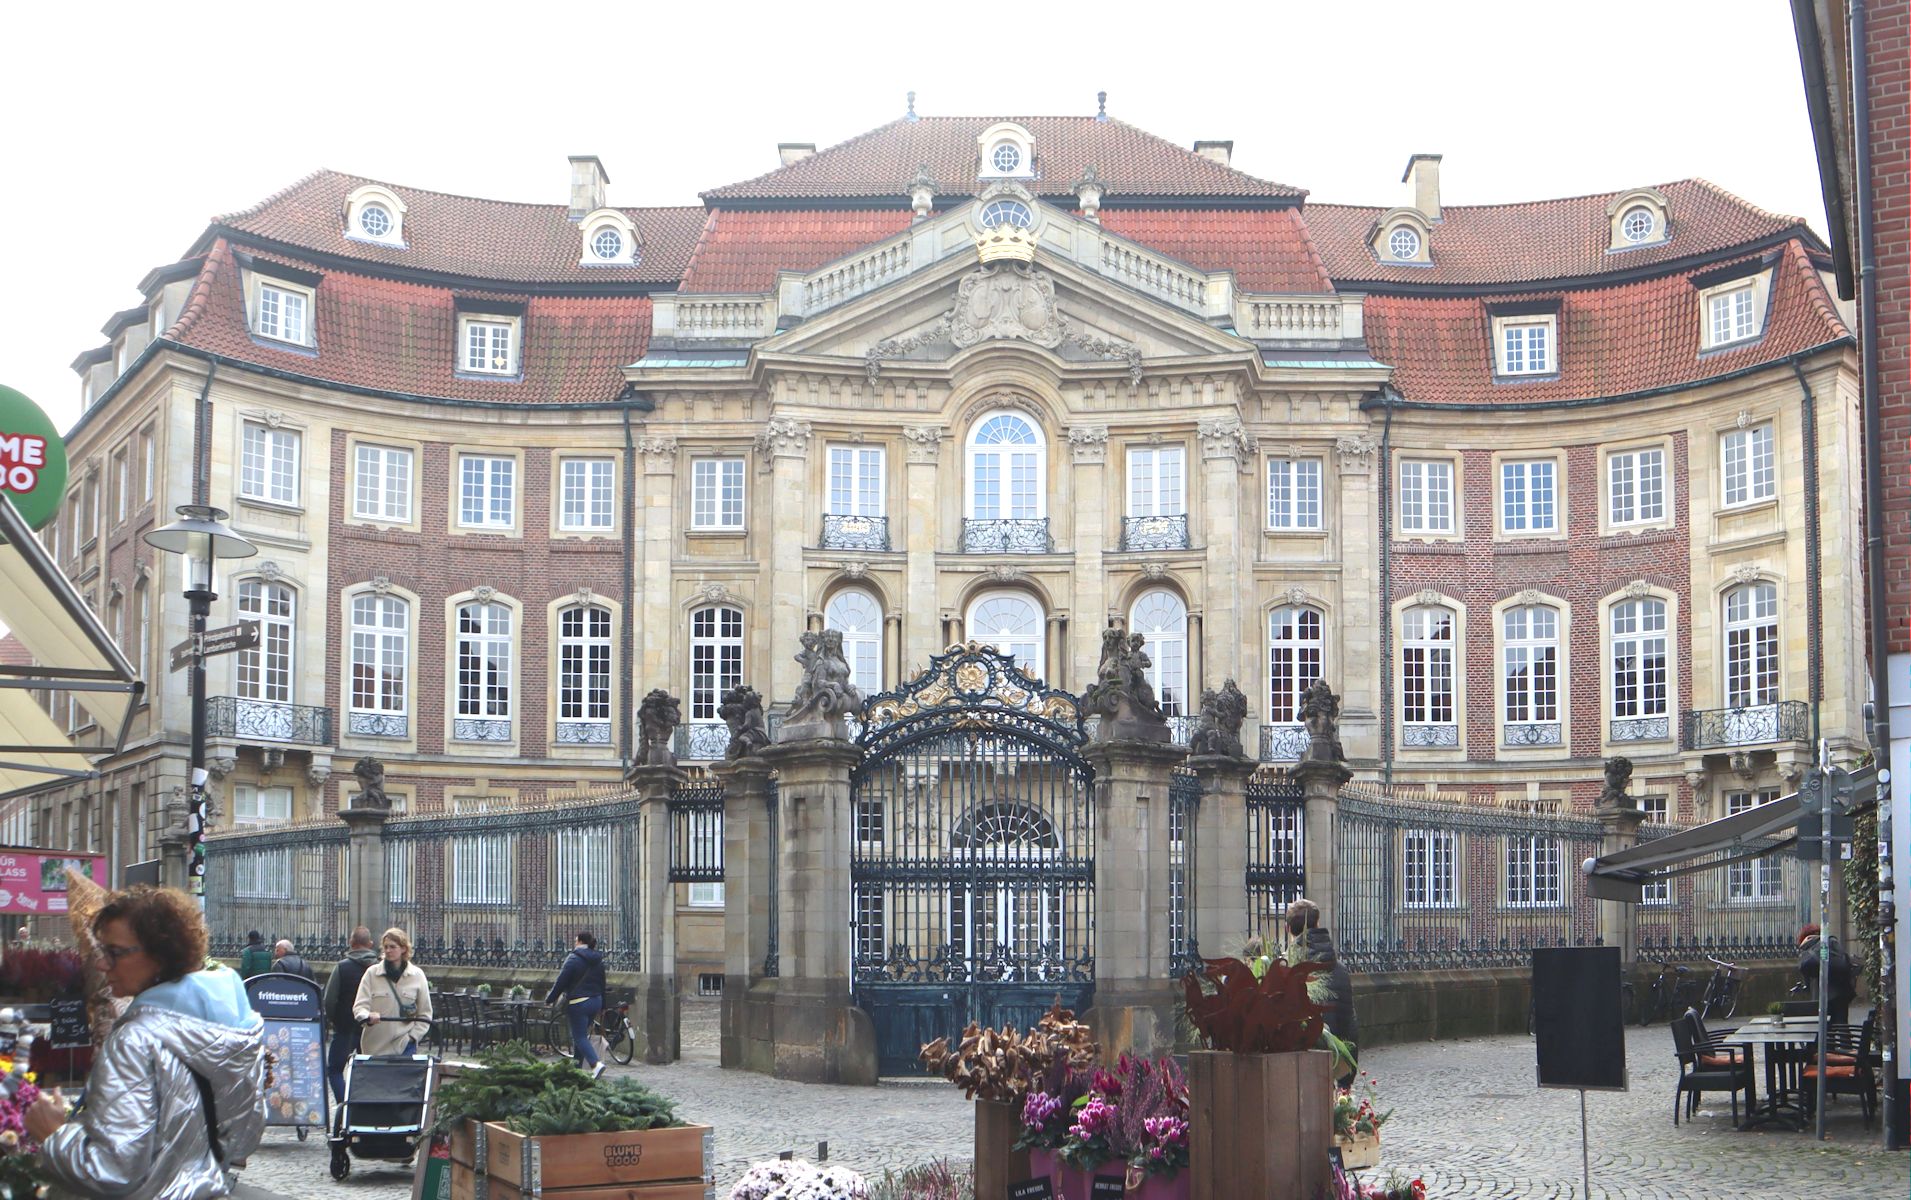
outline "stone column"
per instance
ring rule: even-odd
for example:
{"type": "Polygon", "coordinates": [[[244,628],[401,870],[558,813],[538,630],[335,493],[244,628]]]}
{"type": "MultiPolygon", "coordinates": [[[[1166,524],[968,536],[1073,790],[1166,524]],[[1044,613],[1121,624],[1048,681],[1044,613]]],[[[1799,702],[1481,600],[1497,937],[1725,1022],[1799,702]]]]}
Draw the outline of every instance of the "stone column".
{"type": "Polygon", "coordinates": [[[1084,1016],[1110,1061],[1124,1051],[1151,1056],[1172,1052],[1175,1043],[1177,986],[1171,975],[1169,818],[1171,771],[1185,759],[1183,749],[1159,742],[1112,740],[1092,744],[1083,751],[1095,773],[1095,946],[1096,987],[1093,1007],[1084,1016]]]}
{"type": "Polygon", "coordinates": [[[1258,524],[1244,524],[1241,501],[1241,472],[1252,453],[1252,442],[1238,416],[1231,414],[1201,421],[1198,430],[1204,476],[1204,542],[1206,558],[1204,623],[1212,626],[1218,645],[1228,648],[1217,668],[1220,675],[1241,678],[1258,678],[1242,659],[1242,647],[1249,645],[1242,622],[1243,606],[1252,607],[1252,581],[1241,577],[1238,543],[1242,527],[1258,529],[1258,524]]]}
{"type": "Polygon", "coordinates": [[[770,835],[769,807],[772,790],[770,766],[755,756],[715,763],[710,769],[724,784],[724,988],[721,1003],[721,1065],[770,1073],[772,1069],[769,1013],[777,980],[764,977],[772,932],[771,857],[777,852],[770,835]]]}
{"type": "MultiPolygon", "coordinates": [[[[1634,917],[1634,905],[1624,901],[1600,900],[1598,904],[1597,926],[1602,945],[1620,947],[1623,963],[1628,970],[1637,960],[1637,927],[1634,917]]],[[[1644,813],[1635,807],[1601,806],[1593,812],[1603,829],[1600,850],[1602,856],[1636,845],[1644,813]]],[[[1567,870],[1577,870],[1579,864],[1567,863],[1567,870]]]]}
{"type": "Polygon", "coordinates": [[[1339,621],[1343,668],[1338,672],[1343,685],[1342,736],[1349,755],[1359,759],[1373,760],[1379,755],[1378,688],[1381,672],[1391,668],[1379,659],[1381,622],[1391,619],[1379,593],[1378,549],[1371,541],[1377,529],[1378,478],[1375,473],[1378,440],[1361,432],[1336,439],[1335,462],[1339,479],[1339,516],[1334,525],[1341,568],[1339,599],[1343,616],[1339,621]]]}
{"type": "Polygon", "coordinates": [[[1238,956],[1247,941],[1248,929],[1245,873],[1248,847],[1246,784],[1258,765],[1251,758],[1214,755],[1190,756],[1188,764],[1202,782],[1202,795],[1194,835],[1194,888],[1189,902],[1203,957],[1238,956]]]}
{"type": "Polygon", "coordinates": [[[391,811],[385,804],[366,804],[362,795],[354,795],[339,815],[349,828],[348,856],[349,864],[349,917],[351,925],[363,925],[375,931],[390,927],[387,865],[383,829],[391,811]]]}
{"type": "Polygon", "coordinates": [[[939,487],[939,453],[944,431],[934,426],[911,426],[903,429],[907,459],[905,470],[905,515],[901,524],[902,548],[906,550],[903,655],[899,678],[906,679],[927,664],[930,656],[945,647],[946,639],[940,628],[941,610],[937,587],[936,556],[945,500],[939,487]]]}
{"type": "Polygon", "coordinates": [[[655,1065],[675,1061],[680,1055],[680,1021],[675,948],[676,917],[675,886],[669,881],[670,824],[668,805],[675,790],[688,776],[674,765],[642,765],[631,768],[626,781],[639,792],[640,976],[637,1001],[644,1038],[644,1060],[655,1065]]]}
{"type": "Polygon", "coordinates": [[[768,622],[770,666],[768,695],[782,697],[794,693],[800,668],[795,660],[807,619],[806,577],[802,551],[817,535],[808,528],[810,506],[809,481],[811,425],[787,416],[772,416],[756,441],[757,452],[771,456],[772,475],[770,512],[770,600],[768,622]]]}
{"type": "MultiPolygon", "coordinates": [[[[1073,609],[1084,614],[1090,631],[1100,629],[1108,603],[1108,581],[1103,558],[1108,538],[1107,425],[1074,425],[1066,431],[1072,457],[1073,533],[1074,540],[1073,609]]],[[[1064,688],[1063,679],[1093,680],[1099,651],[1099,635],[1090,635],[1071,648],[1064,641],[1051,661],[1049,684],[1064,688]]]]}
{"type": "Polygon", "coordinates": [[[1340,787],[1351,778],[1351,773],[1340,762],[1303,759],[1290,772],[1302,786],[1304,805],[1303,853],[1304,858],[1305,896],[1320,906],[1322,926],[1332,932],[1337,931],[1336,895],[1337,877],[1333,828],[1340,787]]]}
{"type": "Polygon", "coordinates": [[[1187,649],[1187,694],[1182,707],[1189,716],[1200,711],[1204,690],[1205,651],[1202,639],[1203,617],[1200,611],[1189,611],[1187,618],[1186,645],[1187,649]]]}
{"type": "Polygon", "coordinates": [[[850,773],[862,754],[853,744],[838,739],[816,739],[775,744],[762,752],[762,760],[778,774],[779,977],[762,985],[767,998],[770,1070],[775,1076],[811,1082],[874,1085],[879,1077],[875,1031],[868,1015],[854,1005],[850,993],[850,859],[852,832],[850,773]]]}
{"type": "MultiPolygon", "coordinates": [[[[673,602],[671,565],[679,521],[674,510],[676,482],[677,443],[672,439],[647,436],[638,439],[644,474],[638,500],[642,506],[637,532],[637,599],[628,618],[634,622],[633,664],[628,668],[636,679],[654,680],[667,687],[673,679],[672,636],[681,623],[673,602]]],[[[676,688],[687,685],[687,676],[676,676],[676,688]]],[[[634,720],[634,713],[626,715],[626,721],[634,720]]]]}
{"type": "Polygon", "coordinates": [[[1069,648],[1066,633],[1066,615],[1059,613],[1048,613],[1045,625],[1045,664],[1043,676],[1045,682],[1055,688],[1066,688],[1070,672],[1068,657],[1069,648]]]}
{"type": "MultiPolygon", "coordinates": [[[[184,787],[175,787],[169,796],[164,808],[166,823],[158,838],[160,861],[160,881],[163,886],[185,891],[190,887],[190,837],[189,826],[190,804],[184,787]]],[[[52,844],[49,838],[38,843],[43,845],[52,844]]]]}

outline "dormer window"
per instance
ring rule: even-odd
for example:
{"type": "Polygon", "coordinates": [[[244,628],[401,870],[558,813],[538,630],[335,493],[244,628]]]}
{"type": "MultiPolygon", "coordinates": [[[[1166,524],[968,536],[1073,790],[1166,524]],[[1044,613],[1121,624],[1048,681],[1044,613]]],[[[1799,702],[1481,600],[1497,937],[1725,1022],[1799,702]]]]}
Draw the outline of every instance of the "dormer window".
{"type": "Polygon", "coordinates": [[[365,184],[356,189],[347,197],[346,232],[347,239],[404,248],[403,225],[406,206],[396,193],[380,184],[365,184]]]}
{"type": "Polygon", "coordinates": [[[360,208],[358,218],[360,229],[368,238],[381,239],[388,236],[394,224],[390,211],[381,204],[369,203],[360,208]]]}
{"type": "Polygon", "coordinates": [[[1505,376],[1551,375],[1557,371],[1556,341],[1556,317],[1548,315],[1511,318],[1496,318],[1494,322],[1498,374],[1505,376]]]}
{"type": "Polygon", "coordinates": [[[624,242],[621,232],[613,227],[606,226],[599,229],[592,237],[591,248],[593,255],[600,260],[615,260],[623,254],[624,242]]]}
{"type": "Polygon", "coordinates": [[[990,161],[997,174],[1006,175],[1015,173],[1021,165],[1022,159],[1021,149],[1012,142],[1003,141],[997,144],[991,152],[990,161]]]}
{"type": "Polygon", "coordinates": [[[1029,131],[1013,122],[999,122],[982,131],[977,140],[979,175],[984,178],[1032,178],[1033,141],[1029,131]]]}
{"type": "Polygon", "coordinates": [[[987,202],[978,218],[983,228],[991,228],[1005,223],[1018,228],[1029,228],[1033,222],[1033,213],[1027,205],[1017,200],[1000,199],[987,202]]]}
{"type": "Polygon", "coordinates": [[[518,317],[489,314],[466,314],[461,317],[460,366],[463,371],[491,375],[513,375],[517,373],[517,341],[518,317]]]}
{"type": "Polygon", "coordinates": [[[1620,232],[1625,241],[1632,244],[1640,244],[1651,239],[1656,226],[1656,220],[1651,210],[1643,206],[1635,206],[1627,211],[1621,219],[1620,232]]]}
{"type": "Polygon", "coordinates": [[[260,278],[256,280],[254,331],[260,337],[302,346],[311,344],[309,315],[311,311],[313,293],[311,289],[275,279],[260,278]]]}
{"type": "Polygon", "coordinates": [[[1616,196],[1608,205],[1609,233],[1608,252],[1621,252],[1639,247],[1663,244],[1669,237],[1668,215],[1670,206],[1664,194],[1653,188],[1639,188],[1616,196]]]}
{"type": "Polygon", "coordinates": [[[1730,348],[1756,341],[1762,336],[1772,277],[1769,260],[1762,264],[1738,264],[1699,274],[1693,278],[1699,290],[1699,308],[1701,352],[1730,348]]]}
{"type": "Polygon", "coordinates": [[[1416,259],[1419,255],[1421,240],[1417,232],[1409,226],[1397,226],[1390,234],[1387,243],[1390,256],[1395,259],[1409,261],[1416,259]]]}
{"type": "Polygon", "coordinates": [[[586,267],[632,266],[637,264],[641,241],[636,226],[623,212],[610,208],[600,208],[585,215],[579,223],[582,240],[579,264],[586,267]]]}
{"type": "Polygon", "coordinates": [[[1423,213],[1413,207],[1403,207],[1390,210],[1380,216],[1371,230],[1369,246],[1377,261],[1383,265],[1406,266],[1431,266],[1430,241],[1433,228],[1423,213]]]}

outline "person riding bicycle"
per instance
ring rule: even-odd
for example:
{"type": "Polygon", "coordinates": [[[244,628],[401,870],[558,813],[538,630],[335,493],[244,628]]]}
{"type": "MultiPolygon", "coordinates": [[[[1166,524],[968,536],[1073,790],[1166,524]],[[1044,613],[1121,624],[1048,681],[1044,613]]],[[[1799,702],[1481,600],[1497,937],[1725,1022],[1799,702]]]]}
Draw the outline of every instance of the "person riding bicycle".
{"type": "MultiPolygon", "coordinates": [[[[1849,1007],[1855,996],[1854,966],[1849,955],[1835,936],[1823,935],[1828,939],[1829,955],[1829,985],[1827,990],[1829,1019],[1834,1024],[1849,1024],[1849,1007]]],[[[1803,926],[1799,934],[1799,973],[1815,992],[1820,976],[1820,925],[1814,923],[1803,926]]]]}
{"type": "Polygon", "coordinates": [[[606,1070],[590,1040],[590,1030],[605,1001],[606,979],[602,953],[596,949],[596,938],[592,932],[585,930],[577,932],[576,942],[546,1000],[547,1006],[563,1002],[578,1063],[589,1062],[594,1079],[606,1070]]]}

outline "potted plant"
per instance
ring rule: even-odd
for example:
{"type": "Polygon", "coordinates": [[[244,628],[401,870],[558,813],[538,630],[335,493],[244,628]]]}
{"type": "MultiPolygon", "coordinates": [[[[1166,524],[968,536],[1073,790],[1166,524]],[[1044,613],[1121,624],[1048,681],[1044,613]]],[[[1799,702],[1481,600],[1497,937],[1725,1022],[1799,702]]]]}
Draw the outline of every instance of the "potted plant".
{"type": "Polygon", "coordinates": [[[20,1053],[31,1045],[31,1034],[18,1022],[12,1022],[10,1030],[13,1042],[0,1052],[0,1200],[28,1200],[45,1195],[50,1182],[38,1166],[38,1146],[29,1139],[24,1122],[25,1111],[39,1097],[34,1073],[28,1070],[26,1054],[20,1053]]]}
{"type": "Polygon", "coordinates": [[[487,999],[491,997],[492,993],[492,986],[488,983],[480,983],[475,990],[475,995],[487,999]]]}
{"type": "Polygon", "coordinates": [[[1325,966],[1312,961],[1291,965],[1273,959],[1259,976],[1245,963],[1232,959],[1206,960],[1204,969],[1183,978],[1186,1016],[1206,1047],[1189,1054],[1192,1200],[1275,1200],[1280,1197],[1316,1195],[1329,1189],[1334,1071],[1337,1060],[1322,1019],[1327,1007],[1308,997],[1308,980],[1325,966]]]}
{"type": "Polygon", "coordinates": [[[1364,1169],[1376,1166],[1379,1160],[1380,1129],[1391,1115],[1391,1110],[1382,1111],[1377,1108],[1378,1095],[1375,1078],[1369,1074],[1358,1080],[1359,1090],[1345,1087],[1336,1089],[1333,1114],[1334,1137],[1345,1166],[1352,1169],[1364,1169]]]}

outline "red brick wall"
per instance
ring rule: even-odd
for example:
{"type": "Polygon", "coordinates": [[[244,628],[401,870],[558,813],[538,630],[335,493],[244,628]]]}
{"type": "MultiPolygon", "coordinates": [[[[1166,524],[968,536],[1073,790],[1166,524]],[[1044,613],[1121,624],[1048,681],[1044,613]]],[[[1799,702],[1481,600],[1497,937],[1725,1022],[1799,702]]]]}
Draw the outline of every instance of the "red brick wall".
{"type": "Polygon", "coordinates": [[[1911,109],[1906,100],[1911,77],[1911,2],[1888,0],[1867,7],[1868,68],[1870,81],[1872,177],[1878,305],[1878,347],[1885,509],[1887,604],[1891,617],[1890,646],[1892,653],[1911,651],[1911,109]]]}

